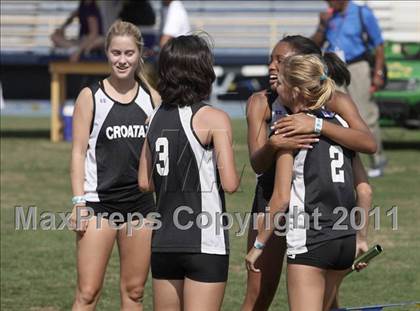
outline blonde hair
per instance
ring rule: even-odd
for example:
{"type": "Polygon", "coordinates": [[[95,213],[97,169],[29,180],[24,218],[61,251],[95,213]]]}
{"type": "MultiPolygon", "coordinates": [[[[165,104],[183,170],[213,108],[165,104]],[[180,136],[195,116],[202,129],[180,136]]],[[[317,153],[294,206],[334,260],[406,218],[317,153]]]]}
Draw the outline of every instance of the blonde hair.
{"type": "Polygon", "coordinates": [[[317,55],[295,55],[286,58],[283,63],[283,78],[286,85],[293,89],[297,88],[303,97],[307,110],[315,110],[320,108],[326,104],[332,97],[335,91],[335,83],[328,75],[328,68],[317,55]]]}
{"type": "Polygon", "coordinates": [[[138,27],[132,23],[119,20],[116,20],[110,27],[107,33],[105,43],[105,51],[107,51],[110,45],[113,38],[119,36],[129,36],[133,37],[140,54],[138,66],[136,70],[136,76],[150,88],[150,85],[147,80],[143,73],[144,67],[144,62],[142,57],[143,51],[143,45],[144,45],[142,36],[140,31],[138,27]]]}

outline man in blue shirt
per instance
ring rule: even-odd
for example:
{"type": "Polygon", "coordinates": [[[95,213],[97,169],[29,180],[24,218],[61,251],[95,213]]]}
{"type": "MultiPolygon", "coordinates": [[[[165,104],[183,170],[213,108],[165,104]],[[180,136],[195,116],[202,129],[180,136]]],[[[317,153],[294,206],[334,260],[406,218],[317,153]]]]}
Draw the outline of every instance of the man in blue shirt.
{"type": "Polygon", "coordinates": [[[379,116],[379,111],[377,105],[372,99],[371,93],[381,87],[384,82],[384,74],[382,70],[384,63],[384,51],[383,40],[380,28],[376,19],[371,10],[365,6],[359,6],[352,1],[344,0],[328,0],[329,10],[320,14],[320,22],[316,31],[312,38],[320,47],[327,41],[326,51],[334,52],[344,61],[348,64],[348,68],[351,74],[351,83],[346,89],[358,107],[362,117],[373,133],[378,145],[378,149],[377,153],[373,155],[371,168],[368,172],[369,177],[377,177],[382,175],[387,161],[383,153],[380,131],[378,122],[379,116]],[[367,54],[371,48],[375,49],[375,63],[372,77],[369,65],[367,61],[367,54]],[[364,32],[368,37],[364,40],[364,32]]]}

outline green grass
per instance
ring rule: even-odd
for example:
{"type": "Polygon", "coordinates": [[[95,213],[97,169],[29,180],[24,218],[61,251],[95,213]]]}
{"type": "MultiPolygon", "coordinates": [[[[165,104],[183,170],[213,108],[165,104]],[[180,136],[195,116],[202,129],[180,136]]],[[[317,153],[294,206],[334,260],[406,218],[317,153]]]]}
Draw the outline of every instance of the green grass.
{"type": "MultiPolygon", "coordinates": [[[[1,310],[70,310],[76,282],[75,259],[75,237],[72,231],[15,231],[14,207],[18,205],[26,207],[34,205],[41,211],[61,212],[70,210],[71,191],[68,170],[70,151],[70,143],[51,144],[48,139],[48,119],[16,118],[1,118],[2,137],[1,142],[1,310]]],[[[384,248],[384,253],[373,262],[367,270],[349,276],[342,286],[341,305],[350,306],[420,300],[419,230],[420,208],[418,196],[420,180],[420,132],[397,129],[386,129],[383,133],[390,162],[385,177],[371,181],[374,188],[374,204],[381,207],[380,231],[371,230],[369,239],[371,243],[380,243],[384,248]],[[390,219],[384,213],[394,205],[398,206],[398,230],[392,231],[390,219]]],[[[234,120],[235,147],[238,170],[243,171],[241,187],[239,192],[228,197],[228,210],[246,212],[250,210],[255,182],[255,177],[248,163],[248,155],[246,143],[246,123],[242,120],[234,120]]],[[[246,277],[243,260],[245,252],[245,236],[236,237],[232,229],[231,244],[230,274],[222,310],[238,310],[244,296],[246,277]]],[[[118,256],[115,249],[107,271],[103,292],[97,310],[117,310],[119,306],[119,283],[118,256]]],[[[284,273],[271,310],[285,310],[287,305],[284,273]]],[[[151,289],[149,280],[147,284],[145,299],[146,310],[151,310],[151,289]]],[[[395,308],[394,310],[407,310],[407,308],[395,308]]]]}

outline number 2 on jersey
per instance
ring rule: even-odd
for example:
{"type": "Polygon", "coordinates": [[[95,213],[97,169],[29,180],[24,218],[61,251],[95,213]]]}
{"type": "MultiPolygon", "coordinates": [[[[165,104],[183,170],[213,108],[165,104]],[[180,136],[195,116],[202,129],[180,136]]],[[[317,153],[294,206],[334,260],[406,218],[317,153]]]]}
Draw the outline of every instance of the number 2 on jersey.
{"type": "Polygon", "coordinates": [[[332,181],[336,183],[341,182],[339,183],[344,183],[344,171],[345,170],[341,169],[344,163],[343,150],[340,146],[336,145],[331,145],[329,149],[329,155],[332,160],[331,163],[331,167],[332,181]]]}
{"type": "Polygon", "coordinates": [[[156,166],[157,171],[159,175],[163,176],[167,176],[169,172],[169,156],[168,151],[169,153],[168,139],[165,137],[160,137],[156,140],[155,145],[155,149],[159,157],[158,160],[162,163],[157,163],[156,166]]]}

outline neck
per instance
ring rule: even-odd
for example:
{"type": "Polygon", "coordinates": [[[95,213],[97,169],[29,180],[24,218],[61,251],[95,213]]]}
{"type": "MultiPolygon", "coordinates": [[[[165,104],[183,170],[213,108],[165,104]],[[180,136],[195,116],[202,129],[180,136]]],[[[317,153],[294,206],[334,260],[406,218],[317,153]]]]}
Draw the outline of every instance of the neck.
{"type": "Polygon", "coordinates": [[[136,82],[134,78],[123,79],[119,79],[112,75],[111,75],[108,80],[114,89],[121,93],[127,93],[129,90],[133,89],[136,84],[136,82]]]}

